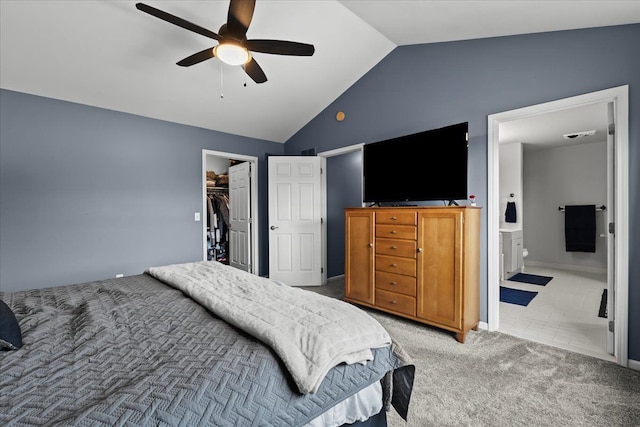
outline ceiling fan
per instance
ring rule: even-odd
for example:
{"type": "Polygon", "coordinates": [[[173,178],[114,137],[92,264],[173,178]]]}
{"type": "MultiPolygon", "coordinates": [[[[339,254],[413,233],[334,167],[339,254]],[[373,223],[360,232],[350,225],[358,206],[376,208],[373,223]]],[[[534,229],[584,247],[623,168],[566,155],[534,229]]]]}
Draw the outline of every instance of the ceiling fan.
{"type": "Polygon", "coordinates": [[[218,45],[201,51],[187,57],[178,62],[177,65],[187,67],[200,63],[215,56],[225,63],[232,65],[241,65],[246,73],[257,83],[263,83],[267,81],[267,77],[250,52],[258,52],[271,54],[301,56],[312,56],[315,50],[314,46],[310,44],[279,40],[259,39],[247,40],[246,33],[251,22],[255,6],[255,0],[231,0],[229,5],[227,22],[221,26],[217,33],[211,31],[176,16],[142,3],[135,4],[137,9],[175,25],[218,41],[218,45]]]}

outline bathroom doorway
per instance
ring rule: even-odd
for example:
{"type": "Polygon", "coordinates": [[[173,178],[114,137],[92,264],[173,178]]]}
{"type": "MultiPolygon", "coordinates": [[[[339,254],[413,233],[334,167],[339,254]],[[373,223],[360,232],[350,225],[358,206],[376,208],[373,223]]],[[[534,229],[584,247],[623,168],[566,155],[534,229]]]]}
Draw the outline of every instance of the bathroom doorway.
{"type": "MultiPolygon", "coordinates": [[[[597,104],[612,105],[615,119],[615,134],[611,135],[611,142],[615,149],[615,158],[611,156],[611,163],[616,165],[612,175],[615,193],[610,206],[616,230],[615,238],[611,235],[605,235],[605,240],[612,240],[610,247],[615,254],[615,260],[611,259],[607,260],[608,268],[614,273],[609,284],[613,290],[613,309],[610,315],[615,322],[615,341],[612,349],[617,363],[624,366],[628,364],[627,340],[628,296],[628,209],[627,205],[628,167],[624,161],[627,157],[628,145],[628,87],[624,86],[602,91],[491,115],[488,119],[489,130],[488,147],[488,307],[489,330],[500,330],[500,277],[503,271],[500,254],[500,222],[503,206],[500,191],[500,175],[499,171],[500,141],[506,130],[500,126],[536,116],[558,112],[568,112],[572,109],[597,104]]],[[[526,207],[522,220],[527,222],[526,207]]],[[[559,272],[548,273],[560,277],[559,272]]],[[[558,215],[559,204],[554,213],[558,215]]]]}

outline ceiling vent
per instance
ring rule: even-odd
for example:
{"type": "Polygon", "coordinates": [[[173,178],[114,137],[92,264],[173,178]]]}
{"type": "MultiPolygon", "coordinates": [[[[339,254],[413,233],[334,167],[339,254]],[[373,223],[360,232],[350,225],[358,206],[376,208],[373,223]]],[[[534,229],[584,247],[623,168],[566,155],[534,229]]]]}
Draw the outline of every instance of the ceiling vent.
{"type": "Polygon", "coordinates": [[[594,135],[596,132],[596,130],[588,130],[590,131],[576,132],[577,133],[564,134],[563,137],[565,139],[573,139],[585,137],[594,135]]]}

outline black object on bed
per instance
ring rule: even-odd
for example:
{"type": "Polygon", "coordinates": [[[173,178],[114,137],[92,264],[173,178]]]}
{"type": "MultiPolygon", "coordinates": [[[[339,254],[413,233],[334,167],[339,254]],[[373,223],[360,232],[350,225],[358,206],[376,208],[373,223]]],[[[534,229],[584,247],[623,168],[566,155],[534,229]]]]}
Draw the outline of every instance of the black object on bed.
{"type": "Polygon", "coordinates": [[[17,350],[22,346],[22,337],[20,328],[17,319],[12,311],[5,302],[0,299],[0,351],[17,350]]]}
{"type": "Polygon", "coordinates": [[[380,380],[387,397],[384,407],[388,410],[391,403],[404,418],[413,383],[414,368],[398,353],[403,351],[394,345],[373,350],[374,360],[365,364],[340,364],[329,371],[315,394],[300,394],[280,359],[270,348],[215,316],[179,291],[146,274],[76,285],[0,294],[15,313],[22,328],[23,348],[0,354],[0,425],[117,425],[204,425],[227,426],[257,425],[276,426],[302,426],[338,403],[380,380]],[[385,381],[394,383],[395,387],[384,387],[385,381]]]}

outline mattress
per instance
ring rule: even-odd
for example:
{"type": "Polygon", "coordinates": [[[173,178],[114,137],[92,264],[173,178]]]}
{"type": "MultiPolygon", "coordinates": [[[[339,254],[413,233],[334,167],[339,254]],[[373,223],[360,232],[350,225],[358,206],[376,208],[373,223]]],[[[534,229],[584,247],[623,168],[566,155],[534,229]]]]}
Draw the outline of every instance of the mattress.
{"type": "Polygon", "coordinates": [[[316,393],[300,394],[283,363],[273,350],[252,336],[222,320],[179,291],[146,274],[75,285],[0,294],[0,298],[14,311],[22,329],[23,348],[0,354],[0,424],[11,426],[54,425],[124,425],[303,426],[326,413],[335,406],[378,382],[382,385],[384,410],[389,410],[391,404],[405,417],[412,386],[413,368],[397,345],[373,349],[374,359],[366,364],[341,364],[329,370],[316,393]]]}

